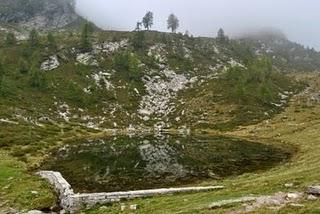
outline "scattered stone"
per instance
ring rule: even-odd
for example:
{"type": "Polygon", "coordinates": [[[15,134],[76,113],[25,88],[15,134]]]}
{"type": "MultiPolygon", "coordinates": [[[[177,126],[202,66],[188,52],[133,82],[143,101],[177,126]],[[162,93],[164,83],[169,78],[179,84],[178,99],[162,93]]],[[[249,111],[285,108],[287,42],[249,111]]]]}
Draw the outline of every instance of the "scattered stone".
{"type": "Polygon", "coordinates": [[[61,210],[59,214],[66,214],[67,213],[66,210],[61,210]]]}
{"type": "Polygon", "coordinates": [[[301,193],[288,193],[286,197],[286,199],[290,200],[294,200],[300,198],[301,198],[301,193]]]}
{"type": "Polygon", "coordinates": [[[309,188],[308,186],[307,192],[308,194],[320,196],[320,186],[310,186],[309,188]]]}
{"type": "Polygon", "coordinates": [[[1,189],[5,190],[8,190],[11,186],[11,184],[9,184],[5,186],[1,189]]]}
{"type": "Polygon", "coordinates": [[[161,63],[166,63],[167,59],[166,60],[166,55],[167,53],[165,49],[166,45],[164,44],[159,43],[157,44],[156,44],[149,48],[148,55],[149,56],[155,57],[154,58],[155,60],[161,63]]]}
{"type": "Polygon", "coordinates": [[[0,118],[0,123],[4,123],[13,124],[18,124],[18,122],[11,121],[8,119],[4,119],[0,118]]]}
{"type": "Polygon", "coordinates": [[[102,206],[98,209],[101,210],[106,210],[109,209],[105,206],[102,206]]]}
{"type": "Polygon", "coordinates": [[[54,56],[50,56],[48,60],[44,61],[41,65],[40,69],[44,71],[50,71],[55,69],[59,67],[60,65],[59,60],[58,62],[58,58],[55,54],[54,56]]]}
{"type": "Polygon", "coordinates": [[[210,205],[209,206],[210,209],[214,209],[229,205],[238,203],[242,203],[249,202],[257,200],[257,197],[242,197],[240,198],[227,200],[223,200],[221,201],[215,202],[210,205]]]}
{"type": "Polygon", "coordinates": [[[270,196],[248,197],[243,197],[235,199],[225,200],[216,202],[210,205],[209,208],[213,209],[214,208],[219,208],[225,206],[227,206],[239,203],[246,203],[243,207],[239,209],[232,213],[243,213],[252,212],[260,208],[265,206],[270,207],[277,209],[282,207],[288,204],[298,207],[302,207],[299,205],[294,203],[297,202],[303,198],[303,193],[286,193],[280,192],[270,196]],[[245,202],[249,202],[248,204],[245,202]]]}
{"type": "Polygon", "coordinates": [[[129,40],[128,39],[124,39],[124,40],[117,42],[105,42],[101,44],[94,45],[94,52],[98,53],[101,52],[105,53],[106,54],[110,54],[114,53],[120,49],[125,48],[129,45],[128,44],[129,40]]]}
{"type": "Polygon", "coordinates": [[[86,65],[97,66],[98,64],[97,60],[94,57],[91,53],[81,53],[76,56],[76,61],[80,63],[81,64],[86,65]]]}
{"type": "Polygon", "coordinates": [[[126,205],[125,204],[121,204],[120,207],[121,212],[125,211],[126,207],[126,205]]]}
{"type": "Polygon", "coordinates": [[[132,204],[134,205],[130,205],[130,210],[137,210],[138,209],[138,205],[136,204],[132,204]]]}
{"type": "Polygon", "coordinates": [[[114,87],[113,86],[108,80],[108,77],[109,79],[111,74],[104,72],[101,71],[97,73],[92,75],[92,76],[95,81],[96,85],[100,88],[104,88],[108,90],[109,90],[114,87]]]}
{"type": "Polygon", "coordinates": [[[43,214],[43,212],[38,210],[32,210],[30,211],[29,211],[25,214],[43,214]]]}
{"type": "Polygon", "coordinates": [[[290,206],[298,208],[301,208],[305,206],[303,204],[299,204],[291,203],[290,206]]]}
{"type": "Polygon", "coordinates": [[[318,199],[319,198],[314,195],[309,195],[308,194],[307,199],[313,201],[318,199]]]}
{"type": "Polygon", "coordinates": [[[9,209],[10,213],[15,213],[13,214],[20,213],[18,208],[14,208],[10,207],[9,209]]]}
{"type": "Polygon", "coordinates": [[[39,195],[38,191],[31,191],[31,194],[37,195],[38,193],[39,195]]]}
{"type": "Polygon", "coordinates": [[[245,209],[246,212],[251,212],[264,206],[281,208],[282,207],[289,203],[293,203],[298,201],[303,197],[303,193],[286,193],[280,192],[270,196],[261,196],[257,198],[256,202],[251,205],[246,206],[245,209]]]}
{"type": "Polygon", "coordinates": [[[284,186],[288,188],[290,188],[294,186],[293,183],[286,183],[284,186]]]}

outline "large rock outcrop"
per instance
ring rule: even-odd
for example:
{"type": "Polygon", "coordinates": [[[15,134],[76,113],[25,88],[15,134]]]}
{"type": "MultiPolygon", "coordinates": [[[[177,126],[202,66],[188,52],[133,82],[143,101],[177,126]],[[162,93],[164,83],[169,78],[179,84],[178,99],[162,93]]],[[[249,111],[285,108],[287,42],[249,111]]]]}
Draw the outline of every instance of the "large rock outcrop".
{"type": "Polygon", "coordinates": [[[74,24],[81,20],[80,16],[77,15],[75,11],[75,4],[74,0],[0,0],[0,22],[9,24],[18,25],[19,27],[23,27],[27,29],[35,28],[38,29],[46,29],[46,30],[63,28],[74,24]]]}

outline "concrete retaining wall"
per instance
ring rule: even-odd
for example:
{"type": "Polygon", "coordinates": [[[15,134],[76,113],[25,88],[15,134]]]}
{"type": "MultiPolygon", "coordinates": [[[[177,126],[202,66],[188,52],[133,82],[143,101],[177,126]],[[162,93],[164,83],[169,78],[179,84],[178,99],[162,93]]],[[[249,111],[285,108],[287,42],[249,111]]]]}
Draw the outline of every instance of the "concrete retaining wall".
{"type": "Polygon", "coordinates": [[[218,190],[224,188],[223,186],[196,187],[178,188],[169,188],[157,189],[145,190],[122,192],[99,193],[83,194],[75,194],[69,183],[62,177],[61,173],[57,172],[49,171],[42,171],[37,174],[46,179],[54,186],[55,190],[59,195],[60,202],[60,206],[67,211],[72,213],[84,206],[93,206],[97,204],[111,203],[120,201],[122,199],[128,199],[148,197],[157,195],[172,194],[176,193],[197,192],[209,191],[218,190]]]}

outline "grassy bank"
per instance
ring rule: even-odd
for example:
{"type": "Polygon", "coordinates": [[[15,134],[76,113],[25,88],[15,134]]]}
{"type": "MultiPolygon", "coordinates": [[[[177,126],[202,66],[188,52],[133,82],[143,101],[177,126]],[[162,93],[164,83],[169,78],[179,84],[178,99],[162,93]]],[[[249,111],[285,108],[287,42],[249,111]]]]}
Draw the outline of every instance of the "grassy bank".
{"type": "MultiPolygon", "coordinates": [[[[138,204],[139,208],[136,213],[226,213],[241,206],[230,207],[213,210],[207,208],[209,204],[216,201],[251,195],[267,195],[282,191],[287,192],[304,191],[307,186],[320,183],[320,133],[320,104],[311,100],[313,91],[320,91],[320,77],[312,75],[305,77],[313,88],[312,89],[293,98],[285,110],[271,119],[255,125],[240,127],[235,131],[223,133],[227,135],[276,145],[289,145],[297,148],[297,152],[290,162],[285,163],[265,172],[248,173],[243,175],[222,180],[202,183],[201,185],[224,185],[226,189],[214,192],[191,194],[183,194],[135,200],[123,202],[128,206],[125,212],[130,212],[128,205],[132,204],[138,204]],[[285,183],[293,183],[293,187],[285,187],[285,183]]],[[[49,186],[28,171],[28,166],[24,161],[32,160],[36,163],[38,159],[26,155],[26,160],[14,156],[11,150],[3,146],[0,156],[0,212],[5,212],[10,207],[24,209],[44,208],[52,206],[56,200],[49,186]]],[[[42,138],[42,141],[54,145],[58,142],[62,143],[67,140],[90,136],[89,130],[66,128],[63,132],[59,131],[53,132],[50,138],[42,138]]],[[[294,213],[320,213],[320,208],[319,201],[302,201],[303,207],[294,209],[294,213]]],[[[116,204],[99,207],[83,211],[87,213],[120,213],[120,204],[116,204]]],[[[293,213],[293,207],[284,207],[277,213],[293,213]]],[[[264,208],[256,211],[256,213],[273,213],[276,211],[264,208]]],[[[205,132],[211,133],[210,129],[205,132]]],[[[99,135],[97,132],[92,135],[99,135]]],[[[213,134],[218,133],[213,130],[213,134]]]]}
{"type": "MultiPolygon", "coordinates": [[[[207,208],[210,203],[221,200],[235,198],[241,196],[247,196],[251,194],[258,195],[271,195],[280,191],[289,192],[304,191],[307,186],[320,183],[320,159],[319,155],[320,149],[320,104],[310,100],[311,91],[299,95],[293,98],[285,111],[272,119],[255,125],[245,127],[241,127],[236,131],[226,133],[228,135],[258,140],[264,139],[264,143],[277,144],[286,144],[298,147],[298,151],[291,161],[265,172],[244,174],[244,175],[220,181],[214,181],[202,185],[225,185],[225,189],[217,192],[169,196],[124,202],[128,205],[137,203],[140,207],[137,213],[226,213],[238,208],[237,206],[211,210],[207,208]],[[293,187],[288,188],[284,186],[287,183],[293,183],[293,187]]],[[[285,207],[276,212],[281,213],[320,213],[320,203],[318,199],[317,201],[302,201],[303,207],[299,208],[285,207]]],[[[107,207],[105,206],[88,211],[88,213],[106,213],[104,212],[117,213],[120,211],[120,204],[114,204],[113,206],[107,207]]],[[[315,91],[319,90],[319,79],[315,79],[312,75],[307,78],[315,91]]],[[[254,213],[275,213],[275,211],[269,208],[262,208],[254,213]]]]}

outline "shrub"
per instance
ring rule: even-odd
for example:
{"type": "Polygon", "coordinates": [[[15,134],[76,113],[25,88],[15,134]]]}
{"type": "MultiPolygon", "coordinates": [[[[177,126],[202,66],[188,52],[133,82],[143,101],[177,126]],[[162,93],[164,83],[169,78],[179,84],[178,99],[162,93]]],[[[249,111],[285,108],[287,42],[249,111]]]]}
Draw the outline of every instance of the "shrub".
{"type": "Polygon", "coordinates": [[[139,80],[141,76],[141,72],[139,66],[140,61],[139,60],[137,56],[137,55],[128,52],[124,52],[116,55],[114,59],[113,66],[117,71],[121,72],[127,76],[128,76],[130,80],[134,80],[138,81],[139,80]]]}
{"type": "Polygon", "coordinates": [[[131,43],[134,49],[137,50],[143,50],[145,47],[145,32],[143,31],[136,31],[131,41],[131,43]]]}
{"type": "Polygon", "coordinates": [[[250,103],[257,100],[261,101],[266,104],[274,101],[278,97],[279,89],[281,87],[280,83],[276,80],[272,78],[274,73],[271,62],[267,59],[260,59],[255,61],[248,65],[247,69],[240,67],[235,67],[228,70],[225,77],[229,87],[230,87],[230,98],[240,103],[250,103]]]}
{"type": "Polygon", "coordinates": [[[32,69],[29,81],[31,87],[35,88],[42,89],[46,88],[46,80],[44,74],[38,69],[32,69]]]}

